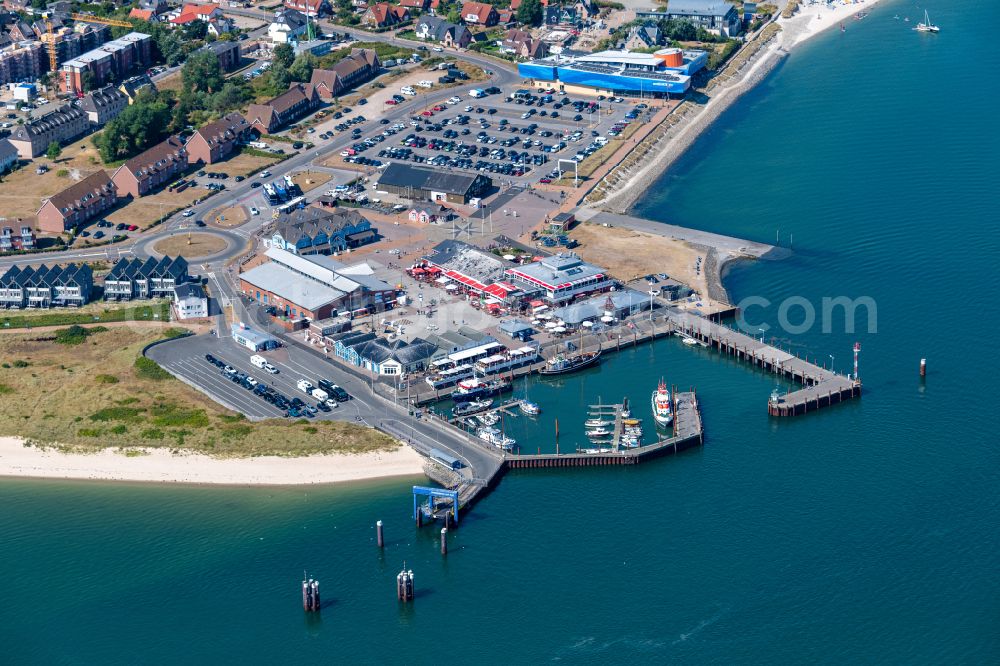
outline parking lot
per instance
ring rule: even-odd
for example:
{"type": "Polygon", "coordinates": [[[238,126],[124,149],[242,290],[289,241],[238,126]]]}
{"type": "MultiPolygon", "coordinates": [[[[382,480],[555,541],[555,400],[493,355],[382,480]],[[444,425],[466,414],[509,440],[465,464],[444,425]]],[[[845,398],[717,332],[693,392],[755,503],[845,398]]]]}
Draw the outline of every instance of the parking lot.
{"type": "Polygon", "coordinates": [[[332,364],[318,364],[315,358],[306,351],[293,347],[286,347],[259,353],[279,371],[273,375],[250,364],[251,352],[227,337],[198,336],[151,349],[148,355],[162,366],[219,402],[253,419],[276,418],[288,415],[288,410],[270,402],[257,392],[249,382],[234,381],[232,377],[237,373],[280,395],[288,401],[298,398],[306,405],[315,407],[318,401],[298,389],[297,384],[303,378],[316,386],[321,378],[338,385],[345,384],[350,386],[351,399],[340,403],[329,412],[319,411],[316,415],[301,413],[303,417],[312,418],[346,420],[360,420],[361,411],[369,412],[368,405],[364,398],[356,398],[357,378],[345,377],[345,373],[332,364]],[[225,366],[231,367],[236,373],[229,373],[206,359],[208,353],[225,366]]]}
{"type": "MultiPolygon", "coordinates": [[[[629,123],[642,123],[651,112],[646,105],[608,99],[584,100],[552,92],[522,89],[505,98],[501,93],[478,98],[454,96],[445,102],[424,108],[403,121],[392,123],[385,121],[373,131],[359,127],[351,130],[356,142],[341,155],[348,162],[378,167],[392,160],[432,165],[440,168],[478,171],[496,176],[510,183],[549,182],[558,177],[558,159],[579,162],[623,132],[629,123]]],[[[563,162],[563,170],[572,168],[570,164],[563,162]]]]}

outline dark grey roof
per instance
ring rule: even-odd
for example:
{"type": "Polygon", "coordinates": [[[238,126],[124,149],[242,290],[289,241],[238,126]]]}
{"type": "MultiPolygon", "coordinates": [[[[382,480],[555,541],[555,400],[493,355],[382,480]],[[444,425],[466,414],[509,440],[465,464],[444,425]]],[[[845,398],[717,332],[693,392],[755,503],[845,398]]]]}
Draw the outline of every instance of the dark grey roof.
{"type": "Polygon", "coordinates": [[[174,287],[173,290],[176,297],[180,299],[192,297],[196,298],[200,298],[205,296],[204,290],[200,286],[193,283],[183,283],[174,287]]]}
{"type": "Polygon", "coordinates": [[[84,96],[80,103],[80,108],[87,112],[96,112],[103,107],[126,100],[125,94],[115,86],[110,85],[105,87],[91,92],[84,96]]]}
{"type": "Polygon", "coordinates": [[[392,162],[379,178],[379,185],[389,185],[397,187],[411,187],[415,189],[426,190],[462,195],[466,194],[476,181],[478,174],[463,172],[443,172],[431,168],[414,166],[392,162]]]}

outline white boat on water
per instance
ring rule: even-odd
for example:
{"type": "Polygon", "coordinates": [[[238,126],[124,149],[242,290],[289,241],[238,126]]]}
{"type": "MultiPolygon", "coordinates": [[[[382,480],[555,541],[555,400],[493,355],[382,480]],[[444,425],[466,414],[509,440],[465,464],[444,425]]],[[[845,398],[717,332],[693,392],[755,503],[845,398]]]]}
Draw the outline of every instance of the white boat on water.
{"type": "Polygon", "coordinates": [[[522,400],[519,405],[520,411],[526,415],[531,416],[537,416],[541,412],[539,405],[535,403],[526,400],[522,400]]]}
{"type": "Polygon", "coordinates": [[[653,414],[655,420],[657,424],[665,427],[671,425],[673,421],[672,404],[670,393],[665,383],[661,378],[657,390],[652,393],[651,402],[653,414]]]}
{"type": "Polygon", "coordinates": [[[478,419],[488,426],[492,426],[496,424],[500,421],[500,415],[496,412],[487,412],[482,414],[478,415],[478,419]]]}
{"type": "Polygon", "coordinates": [[[699,344],[697,340],[691,337],[685,337],[681,340],[683,344],[691,346],[699,344]]]}
{"type": "Polygon", "coordinates": [[[484,441],[506,451],[512,450],[516,444],[516,440],[510,437],[503,435],[498,429],[490,427],[482,427],[477,432],[477,436],[484,441]]]}
{"type": "Polygon", "coordinates": [[[609,436],[612,434],[611,431],[604,427],[598,428],[593,428],[586,431],[587,438],[601,438],[609,436]]]}
{"type": "Polygon", "coordinates": [[[586,428],[604,428],[608,426],[612,425],[612,422],[596,418],[592,418],[587,420],[586,420],[584,424],[586,428]]]}
{"type": "Polygon", "coordinates": [[[925,8],[925,18],[923,22],[917,24],[914,30],[919,32],[936,33],[940,31],[939,26],[931,23],[929,17],[928,11],[925,8]]]}

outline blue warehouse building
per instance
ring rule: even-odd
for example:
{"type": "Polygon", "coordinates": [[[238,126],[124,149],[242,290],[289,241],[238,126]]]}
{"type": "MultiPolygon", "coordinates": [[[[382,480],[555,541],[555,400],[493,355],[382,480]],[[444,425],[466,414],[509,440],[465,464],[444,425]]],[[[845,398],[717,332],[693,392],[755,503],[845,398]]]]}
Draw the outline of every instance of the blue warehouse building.
{"type": "Polygon", "coordinates": [[[650,54],[618,50],[610,50],[582,56],[555,56],[519,64],[518,68],[521,76],[540,82],[549,82],[588,88],[596,92],[658,96],[684,95],[690,87],[691,76],[706,66],[708,55],[705,51],[684,51],[674,48],[665,48],[650,54]]]}

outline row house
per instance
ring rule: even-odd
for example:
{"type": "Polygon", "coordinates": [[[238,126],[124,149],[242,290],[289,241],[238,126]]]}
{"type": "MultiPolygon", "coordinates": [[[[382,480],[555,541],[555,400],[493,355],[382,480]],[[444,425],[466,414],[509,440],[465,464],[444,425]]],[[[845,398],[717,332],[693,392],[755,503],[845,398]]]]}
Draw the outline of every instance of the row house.
{"type": "Polygon", "coordinates": [[[385,2],[380,2],[369,6],[367,10],[363,15],[361,19],[361,23],[366,26],[373,28],[388,28],[410,20],[409,11],[404,7],[392,5],[385,2]]]}
{"type": "Polygon", "coordinates": [[[327,254],[343,252],[378,239],[377,230],[373,228],[370,221],[353,209],[336,210],[332,211],[314,207],[309,207],[280,215],[275,221],[273,230],[267,244],[271,247],[301,255],[327,254]]]}
{"type": "Polygon", "coordinates": [[[316,109],[319,105],[320,101],[314,86],[310,84],[295,83],[291,85],[288,91],[265,103],[249,105],[246,118],[250,126],[261,132],[269,134],[282,127],[295,121],[316,109]]]}
{"type": "Polygon", "coordinates": [[[31,226],[20,226],[20,233],[15,234],[13,228],[9,227],[4,227],[0,228],[0,252],[6,252],[27,250],[31,250],[35,248],[35,236],[31,226]]]}
{"type": "Polygon", "coordinates": [[[38,229],[45,232],[58,234],[76,227],[113,207],[117,202],[118,197],[116,186],[106,172],[101,170],[83,179],[51,197],[44,202],[36,214],[38,229]]]}
{"type": "Polygon", "coordinates": [[[176,136],[171,136],[160,144],[130,159],[115,171],[112,179],[117,187],[119,195],[123,197],[129,195],[136,198],[149,194],[185,171],[188,166],[188,153],[181,139],[176,136]]]}
{"type": "Polygon", "coordinates": [[[351,54],[341,60],[328,70],[318,69],[313,70],[311,82],[321,99],[330,100],[357,86],[375,77],[381,69],[381,63],[375,51],[370,49],[359,49],[352,49],[351,54]]]}
{"type": "Polygon", "coordinates": [[[235,148],[246,136],[249,126],[245,117],[238,113],[233,112],[217,121],[205,125],[200,128],[188,139],[186,146],[189,163],[213,164],[225,159],[233,152],[235,148]]]}
{"type": "Polygon", "coordinates": [[[174,289],[191,281],[188,271],[188,263],[181,255],[174,258],[166,256],[159,259],[151,257],[144,260],[136,258],[130,259],[119,259],[105,278],[104,285],[104,299],[117,301],[163,297],[173,297],[174,289]]]}
{"type": "Polygon", "coordinates": [[[0,173],[6,172],[18,163],[20,156],[16,147],[8,139],[0,139],[0,173]]]}
{"type": "Polygon", "coordinates": [[[313,18],[325,16],[331,13],[331,9],[328,0],[284,0],[283,4],[285,8],[295,10],[313,18]]]}
{"type": "Polygon", "coordinates": [[[62,144],[69,142],[90,130],[90,124],[86,113],[70,105],[65,105],[60,108],[39,118],[30,120],[13,128],[9,140],[17,149],[20,156],[24,159],[31,159],[44,153],[52,141],[62,144]]]}
{"type": "Polygon", "coordinates": [[[49,267],[44,264],[37,268],[14,266],[0,277],[0,307],[9,308],[47,308],[57,306],[82,306],[89,302],[93,287],[93,276],[91,268],[85,264],[71,263],[65,266],[56,265],[49,267]]]}
{"type": "Polygon", "coordinates": [[[128,98],[122,91],[112,85],[108,85],[103,88],[87,93],[81,101],[79,107],[86,115],[91,125],[102,126],[119,115],[129,104],[128,98]]]}

